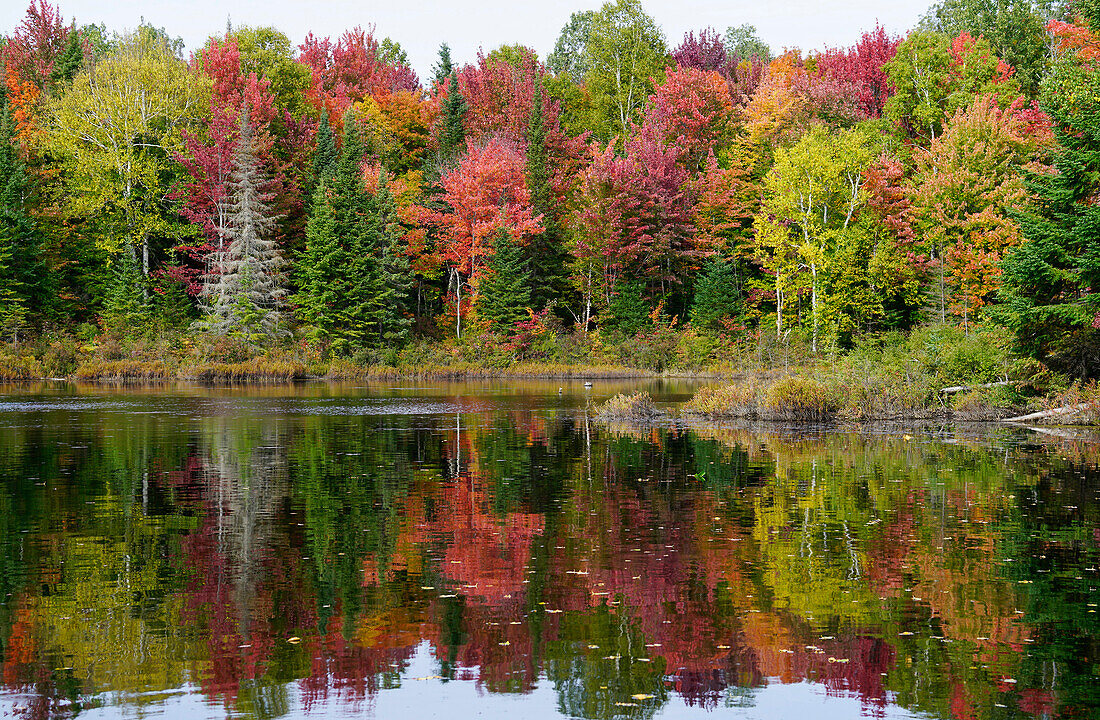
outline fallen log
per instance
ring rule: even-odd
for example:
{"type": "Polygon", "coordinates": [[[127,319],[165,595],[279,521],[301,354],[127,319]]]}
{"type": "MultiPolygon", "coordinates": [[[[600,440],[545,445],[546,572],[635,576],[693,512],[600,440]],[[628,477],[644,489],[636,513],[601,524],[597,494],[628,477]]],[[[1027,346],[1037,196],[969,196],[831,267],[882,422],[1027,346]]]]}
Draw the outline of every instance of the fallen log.
{"type": "Polygon", "coordinates": [[[1066,417],[1072,417],[1078,415],[1092,407],[1091,404],[1085,403],[1076,405],[1060,407],[1005,419],[1001,420],[1005,422],[1022,423],[1053,418],[1066,417]]]}
{"type": "Polygon", "coordinates": [[[964,386],[954,386],[941,388],[940,392],[946,394],[953,394],[971,390],[988,388],[1004,386],[1015,385],[1020,381],[1009,381],[1007,380],[988,383],[964,386]]]}

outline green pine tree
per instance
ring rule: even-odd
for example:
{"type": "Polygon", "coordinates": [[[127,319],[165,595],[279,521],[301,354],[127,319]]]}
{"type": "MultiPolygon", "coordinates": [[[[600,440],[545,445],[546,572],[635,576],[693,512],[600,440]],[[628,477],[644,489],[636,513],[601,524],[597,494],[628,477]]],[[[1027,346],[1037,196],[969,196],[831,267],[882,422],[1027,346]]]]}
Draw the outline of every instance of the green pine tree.
{"type": "Polygon", "coordinates": [[[379,231],[381,240],[380,275],[381,295],[378,337],[384,347],[394,350],[403,346],[408,339],[411,322],[410,298],[413,278],[411,273],[409,259],[403,245],[403,233],[397,219],[396,202],[386,183],[384,171],[379,180],[379,188],[374,197],[375,214],[378,219],[379,231]]]}
{"type": "Polygon", "coordinates": [[[527,136],[527,157],[526,178],[534,212],[543,216],[543,232],[532,238],[528,250],[531,261],[531,272],[533,288],[532,300],[533,306],[540,309],[550,306],[563,297],[569,290],[566,269],[567,254],[565,249],[563,234],[550,183],[550,162],[546,144],[547,135],[541,85],[536,83],[527,136]]]}
{"type": "Polygon", "coordinates": [[[148,309],[145,298],[144,281],[136,248],[131,247],[120,252],[113,260],[110,280],[105,294],[103,306],[103,322],[107,328],[119,330],[125,333],[131,333],[142,326],[148,319],[148,309]]]}
{"type": "Polygon", "coordinates": [[[468,107],[460,91],[456,69],[447,78],[447,95],[441,105],[437,129],[438,137],[438,148],[436,160],[435,175],[441,177],[456,164],[465,148],[465,131],[464,122],[468,107]]]}
{"type": "Polygon", "coordinates": [[[527,318],[531,300],[530,276],[524,251],[506,229],[502,229],[494,240],[494,253],[488,265],[488,272],[480,281],[476,306],[479,317],[487,321],[494,331],[505,332],[518,322],[527,318]]]}
{"type": "Polygon", "coordinates": [[[323,180],[314,197],[314,216],[308,224],[306,249],[298,262],[299,293],[295,297],[303,319],[316,328],[318,336],[329,344],[333,352],[344,353],[367,347],[376,336],[381,316],[382,296],[379,274],[379,259],[381,252],[380,230],[373,198],[366,193],[362,181],[361,165],[364,148],[359,122],[350,111],[345,118],[341,151],[330,177],[323,180]]]}
{"type": "Polygon", "coordinates": [[[601,325],[614,333],[630,337],[649,324],[651,309],[645,299],[645,283],[640,280],[629,280],[621,278],[615,283],[613,294],[607,309],[607,315],[601,325]]]}
{"type": "Polygon", "coordinates": [[[700,278],[696,286],[694,300],[690,314],[692,325],[699,329],[717,331],[722,329],[721,321],[734,316],[739,312],[740,295],[738,289],[737,278],[733,264],[721,257],[709,263],[705,272],[700,278]]]}
{"type": "Polygon", "coordinates": [[[39,324],[50,314],[56,304],[57,293],[54,289],[43,257],[41,233],[27,209],[31,202],[34,188],[31,179],[17,150],[14,121],[5,88],[0,91],[0,251],[8,256],[0,273],[0,288],[6,289],[13,305],[23,309],[23,319],[39,324]]]}
{"type": "Polygon", "coordinates": [[[1020,349],[1058,369],[1082,377],[1100,377],[1100,206],[1093,201],[1100,189],[1100,99],[1100,70],[1070,60],[1059,63],[1043,84],[1042,105],[1053,121],[1058,148],[1055,155],[1053,174],[1033,174],[1028,181],[1035,203],[1020,219],[1025,241],[1003,261],[1002,317],[1015,333],[1020,349]]]}
{"type": "Polygon", "coordinates": [[[320,122],[318,127],[316,144],[313,162],[313,176],[318,184],[323,180],[332,176],[340,157],[335,135],[332,130],[327,111],[322,111],[320,122]]]}
{"type": "Polygon", "coordinates": [[[451,56],[451,51],[447,43],[442,43],[438,51],[439,61],[432,67],[433,73],[432,86],[437,87],[450,77],[455,70],[451,56]]]}
{"type": "Polygon", "coordinates": [[[338,285],[341,271],[347,264],[346,254],[337,237],[335,216],[326,181],[322,180],[314,193],[312,213],[307,224],[305,249],[296,265],[297,292],[291,299],[298,309],[296,313],[300,321],[315,327],[315,334],[322,339],[329,339],[333,333],[340,293],[338,285]]]}
{"type": "Polygon", "coordinates": [[[69,32],[65,49],[61,55],[55,62],[51,74],[51,80],[56,84],[70,83],[83,66],[84,60],[84,45],[82,33],[74,29],[69,32]]]}

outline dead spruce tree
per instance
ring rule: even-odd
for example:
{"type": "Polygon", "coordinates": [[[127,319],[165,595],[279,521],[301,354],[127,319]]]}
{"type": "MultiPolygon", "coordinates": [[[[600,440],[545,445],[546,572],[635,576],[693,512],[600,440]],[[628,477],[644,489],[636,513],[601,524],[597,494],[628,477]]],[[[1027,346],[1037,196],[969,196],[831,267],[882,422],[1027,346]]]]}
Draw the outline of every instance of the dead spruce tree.
{"type": "Polygon", "coordinates": [[[282,271],[284,261],[279,252],[275,238],[277,216],[272,211],[269,204],[273,194],[265,191],[266,178],[262,165],[252,150],[252,132],[246,106],[241,112],[240,131],[230,177],[230,197],[225,227],[220,229],[226,242],[222,250],[210,254],[201,297],[205,305],[205,316],[199,324],[203,330],[216,334],[240,337],[252,345],[261,345],[284,334],[281,309],[286,293],[282,271]]]}

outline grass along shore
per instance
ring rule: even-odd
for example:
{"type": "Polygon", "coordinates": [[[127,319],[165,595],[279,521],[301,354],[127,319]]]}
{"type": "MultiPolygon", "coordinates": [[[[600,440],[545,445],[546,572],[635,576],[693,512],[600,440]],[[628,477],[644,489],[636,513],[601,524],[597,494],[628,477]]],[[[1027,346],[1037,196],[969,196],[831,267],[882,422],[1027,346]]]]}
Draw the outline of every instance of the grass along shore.
{"type": "MultiPolygon", "coordinates": [[[[1050,413],[1032,420],[1066,423],[1091,423],[1100,418],[1100,393],[1095,382],[1081,382],[1052,372],[1038,361],[1013,355],[1009,336],[998,328],[963,329],[949,325],[928,325],[907,334],[889,333],[866,338],[850,349],[811,353],[796,333],[780,344],[768,333],[747,334],[736,339],[704,337],[685,330],[658,343],[641,343],[638,337],[604,342],[597,333],[584,338],[563,334],[537,352],[523,357],[501,350],[493,338],[415,343],[396,353],[329,357],[307,343],[291,344],[258,352],[237,341],[176,335],[141,341],[104,334],[83,340],[62,336],[0,349],[0,382],[17,383],[56,380],[107,385],[151,385],[184,381],[207,385],[276,384],[309,380],[352,381],[515,379],[614,379],[680,377],[714,379],[679,409],[682,416],[713,420],[820,421],[1001,420],[1036,413],[1050,413]]],[[[629,402],[607,410],[608,416],[651,415],[647,405],[629,402]]]]}

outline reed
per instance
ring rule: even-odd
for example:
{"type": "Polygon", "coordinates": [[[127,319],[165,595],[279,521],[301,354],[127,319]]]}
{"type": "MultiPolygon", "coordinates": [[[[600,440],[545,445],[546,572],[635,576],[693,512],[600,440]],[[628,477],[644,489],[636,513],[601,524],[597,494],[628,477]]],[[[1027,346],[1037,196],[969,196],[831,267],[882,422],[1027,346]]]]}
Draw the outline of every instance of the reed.
{"type": "Polygon", "coordinates": [[[0,355],[0,382],[7,383],[17,383],[33,381],[42,379],[44,375],[41,364],[36,358],[29,356],[0,355]]]}
{"type": "Polygon", "coordinates": [[[643,391],[630,394],[619,394],[611,398],[596,409],[596,416],[602,420],[609,421],[648,422],[662,415],[651,398],[648,392],[643,391]]]}
{"type": "Polygon", "coordinates": [[[204,363],[181,370],[181,377],[204,384],[266,384],[290,382],[309,378],[306,365],[298,359],[260,356],[242,362],[222,363],[204,363]]]}
{"type": "Polygon", "coordinates": [[[122,385],[167,382],[175,379],[175,373],[161,360],[136,360],[132,359],[110,360],[97,359],[86,362],[79,366],[73,374],[72,379],[79,382],[87,382],[122,385]]]}

